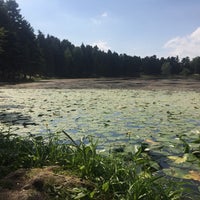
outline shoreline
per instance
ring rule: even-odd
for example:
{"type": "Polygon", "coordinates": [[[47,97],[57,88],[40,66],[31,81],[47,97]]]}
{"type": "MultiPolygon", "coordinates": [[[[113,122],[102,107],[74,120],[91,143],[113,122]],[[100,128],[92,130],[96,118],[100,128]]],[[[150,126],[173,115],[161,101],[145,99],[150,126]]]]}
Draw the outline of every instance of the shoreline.
{"type": "Polygon", "coordinates": [[[151,79],[145,78],[79,78],[77,79],[44,79],[37,81],[33,82],[17,83],[4,83],[0,82],[0,89],[132,89],[155,90],[170,90],[174,91],[176,90],[185,91],[189,91],[187,90],[193,91],[200,92],[200,81],[196,79],[192,78],[183,79],[175,78],[170,79],[150,78],[151,79]]]}

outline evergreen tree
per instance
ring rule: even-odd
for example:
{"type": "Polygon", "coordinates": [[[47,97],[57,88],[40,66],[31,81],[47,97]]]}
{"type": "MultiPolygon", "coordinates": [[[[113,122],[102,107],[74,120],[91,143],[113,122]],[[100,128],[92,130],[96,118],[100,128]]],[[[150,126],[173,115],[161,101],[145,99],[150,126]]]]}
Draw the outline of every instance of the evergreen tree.
{"type": "Polygon", "coordinates": [[[200,56],[193,58],[191,62],[191,67],[193,70],[195,74],[200,74],[200,56]]]}
{"type": "Polygon", "coordinates": [[[160,60],[155,56],[157,55],[154,55],[150,57],[144,57],[146,58],[142,59],[142,71],[144,74],[153,75],[159,75],[161,72],[161,65],[160,60]]]}
{"type": "Polygon", "coordinates": [[[4,47],[6,40],[5,42],[6,33],[5,29],[2,27],[0,27],[0,53],[1,55],[4,51],[4,47]]]}
{"type": "Polygon", "coordinates": [[[162,75],[167,75],[168,76],[172,74],[172,64],[171,66],[170,62],[164,62],[161,67],[162,75]]]}
{"type": "Polygon", "coordinates": [[[200,73],[200,58],[196,57],[192,61],[187,57],[179,61],[179,57],[171,57],[158,59],[155,55],[148,57],[142,58],[135,56],[131,56],[124,54],[117,55],[119,54],[110,50],[106,52],[100,50],[97,46],[93,47],[89,45],[74,46],[67,40],[60,41],[62,40],[50,35],[45,36],[40,30],[37,36],[34,33],[34,31],[29,22],[24,19],[20,13],[19,7],[15,0],[0,0],[0,80],[15,80],[35,76],[37,75],[49,77],[118,77],[127,76],[125,77],[137,76],[141,73],[151,75],[160,75],[161,73],[166,75],[175,74],[185,74],[200,73]]]}
{"type": "Polygon", "coordinates": [[[6,30],[6,38],[5,36],[6,44],[4,50],[5,52],[2,58],[4,66],[4,69],[2,69],[2,75],[5,79],[12,80],[17,79],[22,77],[20,76],[26,77],[27,73],[30,77],[35,74],[37,70],[34,69],[35,64],[38,63],[38,51],[36,43],[35,38],[34,32],[30,24],[24,19],[20,13],[20,10],[15,0],[9,0],[5,2],[1,1],[0,6],[0,12],[2,17],[0,21],[1,26],[6,30]]]}

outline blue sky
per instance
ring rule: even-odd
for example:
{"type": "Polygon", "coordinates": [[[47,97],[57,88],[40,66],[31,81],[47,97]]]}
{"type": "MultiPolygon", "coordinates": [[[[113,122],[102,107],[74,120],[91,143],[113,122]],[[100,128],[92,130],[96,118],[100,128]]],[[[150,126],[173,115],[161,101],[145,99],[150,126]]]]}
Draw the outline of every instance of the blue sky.
{"type": "Polygon", "coordinates": [[[159,57],[175,56],[177,55],[181,57],[189,56],[191,57],[200,56],[200,0],[16,0],[19,5],[22,14],[31,24],[35,31],[40,30],[45,34],[49,34],[57,37],[61,39],[67,39],[75,45],[87,44],[92,45],[96,45],[101,49],[106,51],[109,49],[118,53],[125,53],[132,56],[136,55],[142,57],[156,55],[159,57]]]}

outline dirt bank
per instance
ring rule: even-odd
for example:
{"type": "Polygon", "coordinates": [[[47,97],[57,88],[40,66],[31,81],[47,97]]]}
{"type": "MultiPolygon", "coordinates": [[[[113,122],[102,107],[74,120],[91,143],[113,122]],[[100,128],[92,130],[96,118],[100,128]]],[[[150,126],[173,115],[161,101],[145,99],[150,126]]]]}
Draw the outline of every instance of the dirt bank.
{"type": "Polygon", "coordinates": [[[16,171],[11,173],[4,178],[0,180],[0,200],[44,200],[55,199],[59,198],[59,190],[64,191],[66,196],[68,196],[70,200],[73,195],[73,188],[85,188],[93,190],[93,184],[88,181],[79,178],[74,175],[69,174],[65,175],[56,173],[53,171],[59,171],[59,167],[54,166],[52,167],[39,168],[29,169],[20,169],[16,171]]]}

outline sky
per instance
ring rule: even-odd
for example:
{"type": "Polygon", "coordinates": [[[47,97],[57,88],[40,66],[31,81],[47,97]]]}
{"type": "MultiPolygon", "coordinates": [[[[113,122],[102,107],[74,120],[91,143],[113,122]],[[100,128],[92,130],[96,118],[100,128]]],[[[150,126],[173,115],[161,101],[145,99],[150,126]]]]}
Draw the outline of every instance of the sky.
{"type": "Polygon", "coordinates": [[[95,46],[96,45],[102,50],[107,51],[109,48],[112,52],[123,53],[133,56],[140,56],[142,57],[156,55],[159,57],[178,56],[181,58],[188,56],[192,58],[200,55],[200,0],[16,0],[23,16],[34,28],[36,35],[38,30],[46,34],[52,35],[62,40],[66,39],[78,47],[82,44],[95,46]]]}

